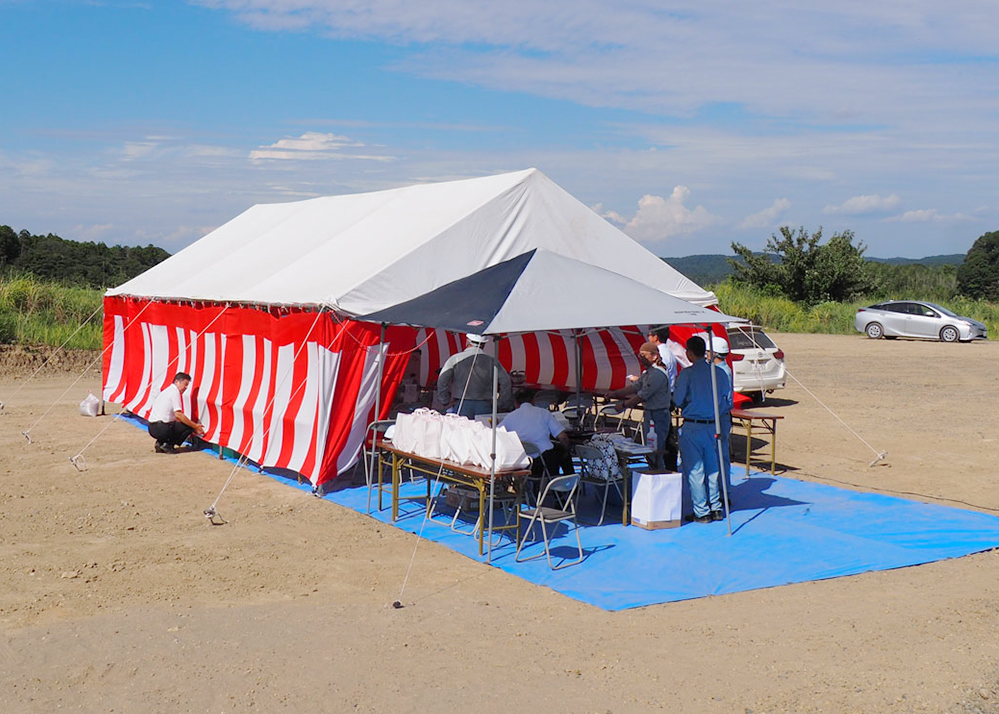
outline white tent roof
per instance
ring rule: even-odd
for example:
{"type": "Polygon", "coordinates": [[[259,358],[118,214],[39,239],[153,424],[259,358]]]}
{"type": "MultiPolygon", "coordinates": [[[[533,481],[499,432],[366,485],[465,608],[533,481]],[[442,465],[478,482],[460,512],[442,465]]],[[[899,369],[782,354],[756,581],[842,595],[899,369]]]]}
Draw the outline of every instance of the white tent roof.
{"type": "Polygon", "coordinates": [[[292,305],[327,305],[352,315],[368,314],[408,300],[538,247],[616,273],[698,305],[716,304],[716,299],[534,169],[489,177],[408,187],[372,193],[326,197],[297,202],[256,205],[177,254],[117,288],[108,291],[108,295],[292,305]]]}

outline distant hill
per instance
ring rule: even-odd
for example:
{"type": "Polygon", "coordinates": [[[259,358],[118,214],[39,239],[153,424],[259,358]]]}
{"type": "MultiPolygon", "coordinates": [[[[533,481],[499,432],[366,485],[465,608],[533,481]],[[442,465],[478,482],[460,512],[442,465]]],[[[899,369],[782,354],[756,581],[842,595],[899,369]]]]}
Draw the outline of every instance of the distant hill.
{"type": "Polygon", "coordinates": [[[97,288],[105,288],[120,284],[168,258],[170,254],[161,248],[151,245],[140,247],[108,246],[104,243],[80,242],[63,239],[53,234],[33,235],[25,230],[16,233],[10,226],[0,224],[0,272],[24,272],[45,280],[97,288]]]}
{"type": "MultiPolygon", "coordinates": [[[[718,254],[706,254],[681,257],[667,257],[661,258],[684,275],[700,285],[710,285],[719,283],[732,274],[732,270],[726,259],[734,256],[718,254]]],[[[959,266],[963,261],[965,254],[952,254],[932,256],[916,259],[896,257],[892,258],[867,258],[873,262],[900,265],[920,264],[932,267],[947,265],[959,266]]]]}

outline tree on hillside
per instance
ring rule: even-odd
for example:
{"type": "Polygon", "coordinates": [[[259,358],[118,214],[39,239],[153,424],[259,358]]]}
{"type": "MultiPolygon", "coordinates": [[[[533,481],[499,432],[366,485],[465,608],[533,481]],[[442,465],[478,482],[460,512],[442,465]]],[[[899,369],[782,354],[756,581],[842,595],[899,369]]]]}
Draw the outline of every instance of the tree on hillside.
{"type": "Polygon", "coordinates": [[[0,269],[12,269],[29,273],[43,279],[99,288],[117,285],[137,275],[170,256],[168,252],[155,246],[137,247],[108,246],[103,243],[79,242],[63,239],[53,234],[33,235],[24,229],[17,234],[8,226],[0,226],[0,269]]]}
{"type": "Polygon", "coordinates": [[[964,261],[957,271],[957,288],[961,294],[971,298],[999,301],[999,230],[982,235],[977,239],[966,255],[964,261]]]}
{"type": "Polygon", "coordinates": [[[20,240],[18,236],[11,227],[4,225],[0,225],[0,269],[13,264],[19,256],[21,248],[20,240]]]}
{"type": "Polygon", "coordinates": [[[788,227],[780,227],[780,234],[772,234],[763,253],[758,255],[739,243],[733,242],[732,247],[738,259],[728,259],[734,270],[733,280],[759,288],[776,292],[798,302],[813,304],[825,301],[840,301],[847,300],[871,288],[871,282],[863,255],[866,247],[861,244],[853,245],[854,235],[850,230],[835,234],[826,244],[821,244],[822,228],[810,234],[801,226],[796,233],[788,227]]]}

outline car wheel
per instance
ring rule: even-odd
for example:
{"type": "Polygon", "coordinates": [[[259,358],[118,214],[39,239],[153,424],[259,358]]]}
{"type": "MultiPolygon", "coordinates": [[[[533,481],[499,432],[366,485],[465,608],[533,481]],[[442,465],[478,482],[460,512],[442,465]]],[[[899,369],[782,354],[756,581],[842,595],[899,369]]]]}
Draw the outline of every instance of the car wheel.
{"type": "Polygon", "coordinates": [[[940,340],[946,342],[954,342],[958,341],[960,334],[957,328],[953,326],[946,326],[940,330],[940,340]]]}
{"type": "Polygon", "coordinates": [[[873,322],[866,325],[865,331],[868,337],[872,339],[877,339],[883,337],[883,329],[881,325],[877,322],[873,322]]]}

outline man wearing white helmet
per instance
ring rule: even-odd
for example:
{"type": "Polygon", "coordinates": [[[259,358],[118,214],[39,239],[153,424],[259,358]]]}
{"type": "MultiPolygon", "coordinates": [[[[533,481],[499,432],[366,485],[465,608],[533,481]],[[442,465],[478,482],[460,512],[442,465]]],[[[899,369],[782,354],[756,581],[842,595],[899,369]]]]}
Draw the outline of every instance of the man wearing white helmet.
{"type": "Polygon", "coordinates": [[[731,494],[731,462],[729,441],[731,430],[731,407],[733,403],[733,377],[732,370],[727,361],[730,350],[729,344],[726,339],[714,334],[711,339],[711,344],[714,355],[714,364],[718,365],[729,377],[728,392],[724,400],[720,400],[721,403],[727,404],[729,408],[720,410],[720,434],[722,445],[722,452],[723,460],[721,472],[726,484],[726,493],[731,494]]]}
{"type": "Polygon", "coordinates": [[[512,385],[510,376],[492,355],[487,354],[483,349],[487,342],[487,337],[470,333],[466,335],[468,348],[452,356],[443,365],[437,382],[437,397],[449,413],[456,413],[471,418],[479,414],[491,413],[493,393],[493,365],[498,366],[499,408],[507,408],[512,402],[512,385]]]}

